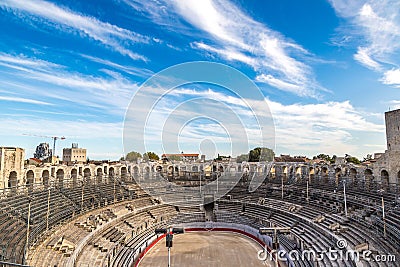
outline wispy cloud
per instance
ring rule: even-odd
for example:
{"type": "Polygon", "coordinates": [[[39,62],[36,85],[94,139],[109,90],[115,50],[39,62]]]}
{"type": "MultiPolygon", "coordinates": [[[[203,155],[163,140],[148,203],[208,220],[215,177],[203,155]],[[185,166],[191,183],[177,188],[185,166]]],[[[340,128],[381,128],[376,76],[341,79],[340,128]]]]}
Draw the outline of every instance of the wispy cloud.
{"type": "Polygon", "coordinates": [[[66,8],[60,7],[50,2],[38,0],[33,1],[29,0],[25,1],[11,0],[0,1],[0,7],[4,9],[12,12],[17,16],[25,18],[24,14],[28,14],[32,16],[37,17],[47,22],[50,22],[50,25],[59,30],[70,31],[78,31],[83,36],[87,36],[118,52],[135,60],[148,60],[143,56],[131,51],[131,44],[136,43],[147,43],[151,40],[147,37],[131,31],[106,22],[103,22],[93,17],[83,15],[72,11],[66,8]]]}
{"type": "Polygon", "coordinates": [[[400,2],[395,0],[356,0],[352,1],[336,0],[329,0],[339,16],[345,18],[348,22],[348,28],[341,28],[342,34],[346,36],[352,36],[352,39],[358,40],[357,51],[353,58],[361,64],[382,74],[383,78],[380,80],[385,84],[393,85],[398,87],[400,83],[397,78],[397,71],[392,68],[398,68],[399,59],[396,55],[400,50],[400,2]]]}
{"type": "Polygon", "coordinates": [[[202,36],[203,41],[193,41],[192,47],[205,51],[229,61],[237,61],[251,66],[255,71],[257,76],[256,81],[268,84],[272,87],[291,92],[301,96],[317,97],[319,91],[324,89],[315,79],[312,68],[301,60],[309,56],[309,52],[299,45],[261,23],[256,21],[230,2],[226,0],[208,0],[198,1],[194,0],[178,1],[148,1],[141,3],[143,1],[126,0],[126,2],[136,9],[149,14],[155,22],[167,27],[173,27],[187,35],[197,37],[197,33],[183,24],[177,17],[189,23],[200,30],[207,33],[206,40],[202,36]]]}
{"type": "Polygon", "coordinates": [[[46,102],[32,99],[26,98],[16,97],[0,96],[0,101],[5,101],[16,102],[32,104],[41,105],[53,105],[53,104],[46,102]]]}
{"type": "Polygon", "coordinates": [[[124,114],[126,108],[132,95],[138,88],[137,84],[130,81],[120,75],[116,74],[108,78],[89,75],[73,72],[69,72],[66,67],[55,64],[50,62],[28,57],[21,55],[15,56],[7,54],[0,54],[0,66],[5,67],[2,71],[8,74],[0,83],[9,88],[15,88],[21,92],[26,92],[51,99],[55,99],[86,106],[101,109],[109,114],[116,113],[120,115],[124,114]],[[19,85],[13,81],[13,77],[17,77],[20,81],[25,80],[24,85],[19,85]],[[47,87],[56,88],[56,91],[42,90],[47,87]]]}

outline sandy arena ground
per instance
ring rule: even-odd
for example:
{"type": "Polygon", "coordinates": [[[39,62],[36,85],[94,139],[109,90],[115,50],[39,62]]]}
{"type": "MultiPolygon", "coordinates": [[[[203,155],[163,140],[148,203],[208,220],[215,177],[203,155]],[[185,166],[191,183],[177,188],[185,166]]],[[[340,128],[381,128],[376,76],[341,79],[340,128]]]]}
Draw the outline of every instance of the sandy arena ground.
{"type": "MultiPolygon", "coordinates": [[[[274,264],[265,263],[257,259],[257,253],[261,248],[259,244],[252,240],[244,236],[234,233],[212,232],[193,232],[174,236],[173,242],[173,246],[171,250],[171,267],[182,267],[186,266],[195,267],[221,267],[226,266],[230,267],[236,266],[240,267],[247,266],[274,266],[274,264]]],[[[139,267],[158,267],[167,266],[168,262],[167,254],[167,249],[165,246],[165,238],[154,246],[146,255],[142,260],[139,267]]]]}

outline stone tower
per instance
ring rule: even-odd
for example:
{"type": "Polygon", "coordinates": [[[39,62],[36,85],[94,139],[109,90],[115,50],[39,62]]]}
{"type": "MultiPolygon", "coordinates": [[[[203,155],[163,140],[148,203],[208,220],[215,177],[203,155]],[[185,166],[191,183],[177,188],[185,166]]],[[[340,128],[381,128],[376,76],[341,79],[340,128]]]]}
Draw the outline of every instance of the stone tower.
{"type": "Polygon", "coordinates": [[[386,134],[387,144],[387,150],[390,151],[400,151],[400,109],[399,109],[391,111],[385,112],[386,134]]]}

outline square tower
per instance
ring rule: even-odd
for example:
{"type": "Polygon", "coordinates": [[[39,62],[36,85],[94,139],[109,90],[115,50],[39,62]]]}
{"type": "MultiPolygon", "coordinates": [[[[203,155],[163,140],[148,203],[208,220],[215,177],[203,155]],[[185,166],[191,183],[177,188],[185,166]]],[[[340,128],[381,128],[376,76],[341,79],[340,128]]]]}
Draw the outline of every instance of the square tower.
{"type": "Polygon", "coordinates": [[[391,111],[385,112],[386,134],[387,142],[387,150],[390,151],[400,151],[400,109],[399,109],[391,111]]]}

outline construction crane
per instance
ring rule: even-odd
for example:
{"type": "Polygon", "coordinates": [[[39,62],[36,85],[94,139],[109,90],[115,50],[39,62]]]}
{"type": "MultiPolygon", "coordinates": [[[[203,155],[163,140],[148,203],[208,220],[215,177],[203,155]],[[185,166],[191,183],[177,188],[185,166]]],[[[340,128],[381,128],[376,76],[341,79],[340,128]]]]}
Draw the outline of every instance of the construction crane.
{"type": "Polygon", "coordinates": [[[54,136],[46,136],[30,134],[24,134],[22,135],[29,136],[45,138],[49,138],[53,139],[53,145],[52,156],[55,156],[56,155],[55,151],[56,145],[56,140],[61,139],[59,140],[63,140],[67,139],[63,136],[62,137],[54,136]]]}

